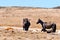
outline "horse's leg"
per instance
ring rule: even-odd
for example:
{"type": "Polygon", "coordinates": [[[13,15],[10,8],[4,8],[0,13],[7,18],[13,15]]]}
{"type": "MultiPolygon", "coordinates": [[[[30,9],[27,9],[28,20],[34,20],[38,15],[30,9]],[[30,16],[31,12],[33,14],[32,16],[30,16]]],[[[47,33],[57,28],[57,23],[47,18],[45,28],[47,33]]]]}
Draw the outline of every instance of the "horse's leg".
{"type": "Polygon", "coordinates": [[[25,26],[23,26],[23,30],[25,30],[25,26]]]}
{"type": "Polygon", "coordinates": [[[25,29],[25,31],[28,31],[29,26],[26,26],[25,29]]]}
{"type": "Polygon", "coordinates": [[[53,32],[56,32],[56,24],[52,25],[52,28],[53,32]]]}
{"type": "Polygon", "coordinates": [[[44,32],[48,31],[46,30],[46,26],[43,26],[43,30],[42,28],[41,33],[43,31],[44,32]]]}

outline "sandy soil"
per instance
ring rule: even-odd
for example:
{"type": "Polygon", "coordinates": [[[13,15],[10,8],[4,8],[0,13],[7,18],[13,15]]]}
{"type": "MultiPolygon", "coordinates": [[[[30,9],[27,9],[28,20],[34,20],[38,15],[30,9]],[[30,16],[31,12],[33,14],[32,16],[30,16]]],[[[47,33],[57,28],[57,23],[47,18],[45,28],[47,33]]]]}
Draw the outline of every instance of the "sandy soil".
{"type": "Polygon", "coordinates": [[[32,28],[33,30],[31,30],[27,31],[27,32],[21,29],[18,29],[14,28],[16,29],[11,29],[7,30],[6,28],[2,28],[1,30],[0,28],[0,40],[60,40],[60,33],[51,33],[41,32],[37,30],[34,28],[32,28]],[[34,30],[35,30],[36,31],[32,31],[34,30]]]}

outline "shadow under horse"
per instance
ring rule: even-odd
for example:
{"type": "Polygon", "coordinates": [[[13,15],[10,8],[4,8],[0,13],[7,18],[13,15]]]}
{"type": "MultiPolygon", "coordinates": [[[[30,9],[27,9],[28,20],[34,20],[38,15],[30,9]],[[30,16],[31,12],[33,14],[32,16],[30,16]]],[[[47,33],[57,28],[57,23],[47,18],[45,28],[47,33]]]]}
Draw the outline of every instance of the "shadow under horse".
{"type": "Polygon", "coordinates": [[[30,20],[29,22],[28,18],[24,18],[23,21],[23,30],[28,31],[30,24],[30,20]]]}
{"type": "Polygon", "coordinates": [[[39,24],[39,22],[42,26],[42,28],[41,33],[42,31],[45,32],[47,31],[47,33],[54,32],[56,32],[56,24],[54,23],[49,23],[49,24],[46,22],[44,22],[40,19],[38,19],[37,24],[39,24]],[[49,29],[52,28],[52,31],[48,31],[45,29],[49,29]]]}

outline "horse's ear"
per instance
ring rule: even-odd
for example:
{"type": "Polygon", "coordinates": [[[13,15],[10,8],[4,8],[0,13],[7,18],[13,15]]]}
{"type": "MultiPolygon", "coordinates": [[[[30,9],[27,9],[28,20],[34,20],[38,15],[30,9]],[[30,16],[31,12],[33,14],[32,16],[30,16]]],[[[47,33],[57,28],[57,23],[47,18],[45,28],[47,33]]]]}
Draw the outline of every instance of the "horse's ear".
{"type": "Polygon", "coordinates": [[[38,20],[40,20],[39,18],[38,20]]]}

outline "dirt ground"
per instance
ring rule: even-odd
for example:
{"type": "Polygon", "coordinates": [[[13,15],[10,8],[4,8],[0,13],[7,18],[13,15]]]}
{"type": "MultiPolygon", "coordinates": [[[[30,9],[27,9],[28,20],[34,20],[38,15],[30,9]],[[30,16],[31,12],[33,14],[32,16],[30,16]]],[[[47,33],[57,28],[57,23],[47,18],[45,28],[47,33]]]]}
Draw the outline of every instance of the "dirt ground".
{"type": "Polygon", "coordinates": [[[34,30],[30,30],[26,32],[27,31],[15,29],[11,30],[12,29],[8,30],[4,29],[0,29],[0,40],[60,40],[60,34],[51,33],[41,32],[36,31],[38,32],[33,31],[35,32],[32,31],[34,30]]]}

